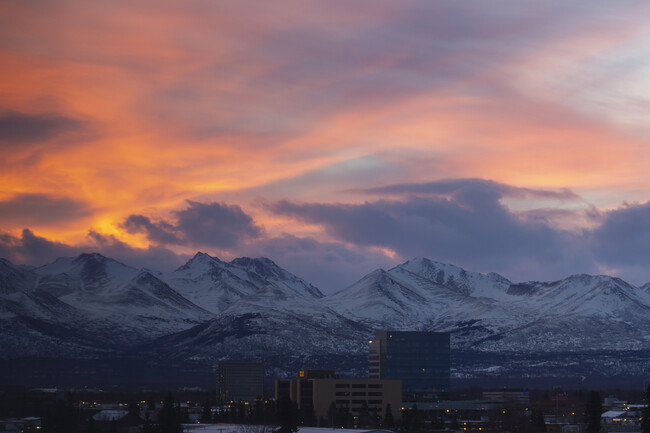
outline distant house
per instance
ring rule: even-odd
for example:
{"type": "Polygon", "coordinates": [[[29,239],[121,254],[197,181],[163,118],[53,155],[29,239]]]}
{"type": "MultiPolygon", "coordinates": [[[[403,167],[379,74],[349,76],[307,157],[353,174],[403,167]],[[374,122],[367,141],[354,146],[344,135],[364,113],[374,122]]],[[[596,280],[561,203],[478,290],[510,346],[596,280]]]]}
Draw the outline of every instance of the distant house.
{"type": "Polygon", "coordinates": [[[636,432],[640,431],[641,412],[637,410],[611,410],[604,412],[601,416],[601,424],[603,432],[636,432]]]}

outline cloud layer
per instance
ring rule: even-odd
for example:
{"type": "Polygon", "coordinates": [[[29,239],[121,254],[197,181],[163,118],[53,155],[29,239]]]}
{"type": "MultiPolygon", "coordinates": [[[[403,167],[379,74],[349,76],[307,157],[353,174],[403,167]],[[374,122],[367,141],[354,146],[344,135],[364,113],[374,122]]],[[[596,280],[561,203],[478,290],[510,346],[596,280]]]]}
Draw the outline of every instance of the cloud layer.
{"type": "Polygon", "coordinates": [[[476,180],[450,180],[439,184],[405,185],[389,186],[376,190],[405,193],[400,200],[378,200],[360,204],[300,203],[282,201],[269,205],[272,211],[290,216],[300,222],[321,225],[328,234],[339,241],[394,251],[400,257],[406,259],[417,255],[466,266],[483,271],[497,271],[516,278],[552,278],[578,269],[591,272],[597,271],[596,263],[590,259],[587,235],[555,228],[545,219],[533,218],[514,212],[500,202],[507,195],[539,195],[563,199],[576,197],[566,190],[555,193],[548,191],[524,191],[504,185],[476,180]],[[411,191],[433,193],[433,197],[412,196],[411,191]]]}
{"type": "Polygon", "coordinates": [[[446,180],[439,184],[389,185],[370,192],[390,191],[391,199],[384,198],[356,204],[291,202],[284,200],[264,203],[266,210],[277,217],[289,218],[296,226],[307,225],[318,228],[319,237],[286,233],[270,234],[238,206],[221,203],[188,202],[186,207],[173,212],[174,220],[155,220],[143,215],[131,215],[122,224],[127,231],[145,235],[152,245],[147,248],[135,248],[111,235],[90,231],[82,245],[69,245],[48,240],[25,228],[19,238],[4,233],[0,238],[0,255],[19,262],[41,264],[62,255],[71,255],[91,249],[124,260],[167,269],[180,264],[188,255],[172,252],[178,246],[203,249],[227,259],[239,255],[268,256],[295,273],[308,279],[328,291],[339,289],[377,267],[389,267],[418,255],[484,272],[496,271],[515,281],[560,279],[574,273],[608,273],[630,278],[631,282],[639,284],[650,281],[650,273],[645,266],[650,258],[650,204],[629,204],[604,212],[590,211],[592,228],[572,230],[559,228],[553,221],[556,215],[582,211],[550,209],[515,211],[502,202],[511,195],[522,198],[539,195],[561,201],[581,201],[572,192],[525,190],[479,179],[446,180]],[[426,194],[413,196],[412,191],[426,194]]]}

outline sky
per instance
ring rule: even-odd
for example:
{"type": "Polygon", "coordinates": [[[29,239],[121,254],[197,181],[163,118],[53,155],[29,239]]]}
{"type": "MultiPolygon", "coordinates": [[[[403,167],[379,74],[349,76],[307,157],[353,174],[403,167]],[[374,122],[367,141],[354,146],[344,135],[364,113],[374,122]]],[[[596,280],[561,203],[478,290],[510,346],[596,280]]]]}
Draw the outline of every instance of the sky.
{"type": "Polygon", "coordinates": [[[94,251],[135,266],[170,272],[200,250],[226,261],[240,256],[267,257],[328,293],[345,287],[378,267],[389,268],[419,255],[480,272],[497,272],[514,281],[559,279],[577,273],[616,275],[639,286],[650,280],[650,4],[636,1],[492,1],[488,2],[342,1],[94,1],[31,2],[8,0],[0,3],[0,255],[16,264],[42,265],[59,257],[94,251]]]}

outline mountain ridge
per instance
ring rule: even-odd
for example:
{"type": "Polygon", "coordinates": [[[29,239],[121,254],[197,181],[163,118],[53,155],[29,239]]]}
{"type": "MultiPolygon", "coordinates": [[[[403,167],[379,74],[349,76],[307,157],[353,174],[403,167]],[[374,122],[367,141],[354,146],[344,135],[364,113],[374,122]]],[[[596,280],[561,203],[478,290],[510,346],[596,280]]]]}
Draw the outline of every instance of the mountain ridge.
{"type": "MultiPolygon", "coordinates": [[[[39,267],[25,267],[0,259],[0,344],[7,348],[0,356],[5,359],[35,356],[79,357],[133,354],[147,358],[198,362],[208,366],[221,359],[265,360],[278,375],[288,368],[322,367],[336,359],[337,369],[359,375],[365,370],[366,340],[378,329],[447,331],[452,333],[452,350],[482,353],[484,360],[505,353],[572,357],[584,353],[634,352],[630,372],[639,370],[638,351],[650,351],[650,283],[638,288],[617,277],[581,274],[550,282],[531,281],[515,283],[496,273],[479,273],[419,256],[386,270],[379,268],[346,287],[329,295],[266,258],[241,257],[227,262],[198,251],[191,259],[171,272],[165,273],[135,268],[97,253],[59,259],[39,267]]],[[[459,377],[493,374],[500,369],[478,370],[461,362],[454,374],[459,377]]],[[[608,357],[589,370],[596,374],[606,364],[614,362],[608,357]]]]}

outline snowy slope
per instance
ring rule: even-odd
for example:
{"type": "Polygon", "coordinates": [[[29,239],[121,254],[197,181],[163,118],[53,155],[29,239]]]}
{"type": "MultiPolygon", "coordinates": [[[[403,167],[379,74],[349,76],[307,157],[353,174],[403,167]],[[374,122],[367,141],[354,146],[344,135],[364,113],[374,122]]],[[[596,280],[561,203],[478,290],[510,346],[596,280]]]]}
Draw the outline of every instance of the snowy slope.
{"type": "Polygon", "coordinates": [[[274,303],[295,299],[309,301],[323,297],[322,293],[315,287],[278,266],[270,260],[265,258],[254,259],[248,258],[238,258],[229,263],[221,261],[204,253],[197,253],[190,261],[170,274],[161,276],[165,281],[185,297],[203,308],[216,314],[223,312],[240,299],[259,297],[265,298],[274,303]]]}
{"type": "Polygon", "coordinates": [[[372,330],[364,325],[348,319],[332,309],[323,301],[324,295],[315,287],[278,266],[267,258],[239,258],[227,263],[200,252],[186,264],[164,278],[186,297],[218,314],[217,318],[188,330],[164,337],[149,345],[148,349],[165,357],[196,360],[201,359],[211,363],[219,359],[244,359],[263,360],[276,359],[283,354],[291,353],[294,358],[338,356],[343,353],[365,357],[366,347],[358,341],[366,341],[372,330]]]}
{"type": "Polygon", "coordinates": [[[37,289],[53,294],[60,300],[82,312],[98,326],[114,326],[121,330],[123,338],[129,338],[135,341],[184,329],[209,319],[214,316],[184,298],[149,271],[132,268],[121,263],[98,254],[83,254],[73,259],[61,259],[35,270],[40,277],[36,284],[37,289]]]}
{"type": "Polygon", "coordinates": [[[11,282],[0,296],[0,324],[6,331],[2,337],[13,342],[5,352],[5,357],[14,354],[26,355],[35,351],[44,357],[49,351],[62,352],[57,347],[63,342],[79,342],[81,349],[70,348],[72,352],[85,351],[89,346],[101,351],[112,349],[122,350],[131,345],[185,329],[213,318],[212,314],[194,305],[148,271],[135,269],[98,254],[83,254],[74,258],[61,258],[50,264],[31,270],[24,270],[6,262],[0,263],[0,281],[11,282]]]}
{"type": "Polygon", "coordinates": [[[646,294],[646,300],[647,298],[650,302],[650,281],[639,288],[646,294]]]}
{"type": "Polygon", "coordinates": [[[382,270],[374,271],[351,286],[332,295],[328,301],[332,308],[344,312],[349,317],[354,318],[377,329],[417,329],[455,332],[454,345],[463,346],[503,331],[523,318],[523,313],[504,309],[499,299],[509,296],[505,293],[510,282],[495,274],[486,275],[471,273],[456,267],[418,258],[386,271],[382,270]]]}
{"type": "Polygon", "coordinates": [[[23,290],[31,286],[35,277],[30,272],[12,264],[12,263],[5,259],[0,259],[0,295],[4,295],[23,290]]]}
{"type": "Polygon", "coordinates": [[[230,264],[231,269],[234,273],[239,275],[244,279],[249,281],[262,291],[269,292],[276,296],[285,298],[302,297],[310,299],[317,299],[325,296],[314,286],[278,266],[271,260],[267,258],[255,258],[241,257],[233,260],[230,264]]]}
{"type": "Polygon", "coordinates": [[[493,300],[509,300],[507,289],[511,284],[509,280],[495,273],[485,274],[471,272],[456,266],[437,262],[424,258],[419,257],[408,261],[390,270],[391,274],[408,279],[413,277],[420,278],[423,283],[425,290],[430,289],[432,283],[449,288],[459,294],[479,298],[485,298],[493,300]]]}
{"type": "Polygon", "coordinates": [[[645,291],[616,278],[604,276],[575,275],[563,280],[550,283],[533,282],[514,284],[496,273],[484,274],[470,272],[456,266],[434,262],[423,258],[416,258],[387,271],[379,270],[373,272],[351,286],[331,296],[328,302],[335,310],[344,311],[346,315],[376,328],[441,330],[453,332],[452,344],[456,347],[492,351],[514,350],[567,351],[590,349],[650,349],[650,305],[645,291]]]}
{"type": "Polygon", "coordinates": [[[408,317],[414,318],[420,313],[417,307],[428,300],[415,288],[402,281],[395,279],[386,270],[378,269],[364,277],[353,285],[333,294],[330,298],[339,302],[330,302],[336,309],[342,311],[348,316],[354,315],[362,321],[370,323],[389,323],[393,326],[398,326],[401,318],[408,317]]]}
{"type": "Polygon", "coordinates": [[[367,368],[367,340],[373,329],[338,314],[326,307],[313,304],[309,307],[300,302],[292,306],[286,303],[277,307],[270,306],[261,299],[253,300],[241,299],[216,318],[188,330],[160,338],[145,347],[148,352],[160,358],[182,362],[199,362],[212,367],[216,361],[233,360],[263,362],[267,370],[281,377],[292,377],[296,371],[303,369],[333,369],[344,375],[364,375],[367,368]]]}

